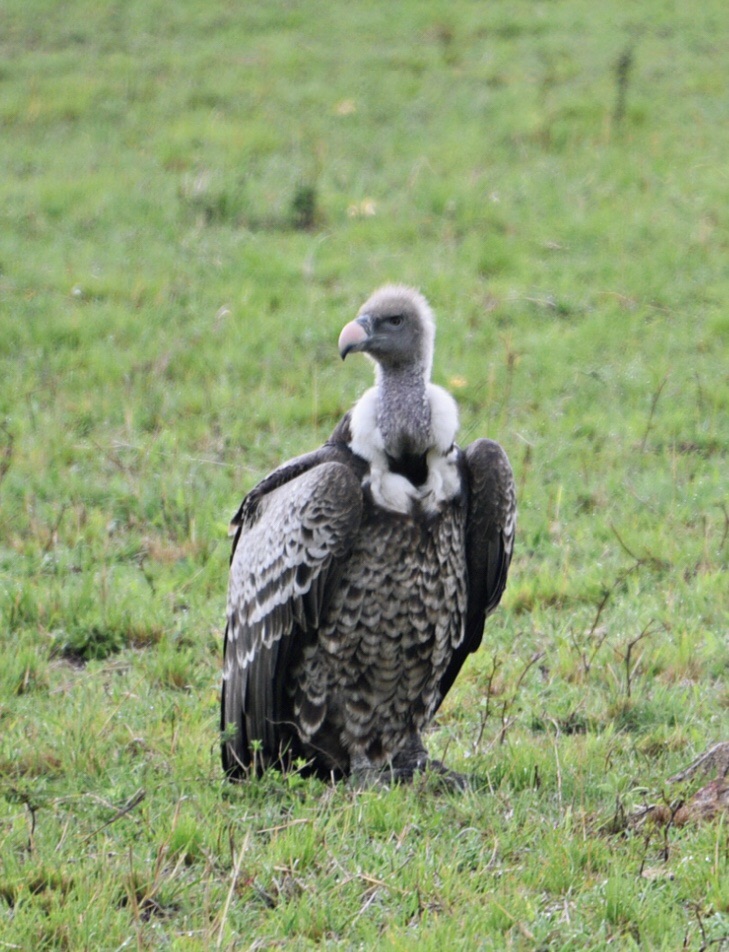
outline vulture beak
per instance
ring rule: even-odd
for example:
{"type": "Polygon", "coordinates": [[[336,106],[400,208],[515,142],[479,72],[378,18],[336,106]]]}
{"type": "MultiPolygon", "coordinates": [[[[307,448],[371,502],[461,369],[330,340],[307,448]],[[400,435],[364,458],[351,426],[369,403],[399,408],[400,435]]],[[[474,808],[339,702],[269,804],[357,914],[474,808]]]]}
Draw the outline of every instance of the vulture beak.
{"type": "Polygon", "coordinates": [[[371,320],[369,315],[364,314],[349,323],[343,328],[339,337],[338,345],[340,354],[343,360],[351,352],[357,352],[365,350],[371,333],[371,320]]]}

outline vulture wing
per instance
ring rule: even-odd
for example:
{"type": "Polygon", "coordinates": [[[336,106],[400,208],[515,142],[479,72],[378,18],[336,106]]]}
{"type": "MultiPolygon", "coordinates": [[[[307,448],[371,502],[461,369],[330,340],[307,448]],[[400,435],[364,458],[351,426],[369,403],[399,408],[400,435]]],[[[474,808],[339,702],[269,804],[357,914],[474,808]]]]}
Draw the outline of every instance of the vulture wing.
{"type": "Polygon", "coordinates": [[[247,496],[233,522],[237,530],[231,562],[227,615],[222,709],[223,761],[227,774],[240,774],[251,765],[253,741],[260,747],[260,766],[274,763],[283,756],[287,747],[296,747],[296,734],[292,727],[285,681],[287,668],[313,638],[341,572],[342,563],[353,545],[362,517],[362,490],[355,469],[345,463],[346,455],[342,449],[328,445],[316,452],[297,459],[271,474],[247,496]]]}
{"type": "Polygon", "coordinates": [[[468,581],[468,596],[464,638],[454,653],[440,683],[441,698],[445,697],[469,653],[474,652],[481,644],[485,619],[498,605],[504,590],[513,549],[516,517],[516,500],[514,478],[508,458],[499,444],[487,439],[478,439],[468,446],[463,455],[464,478],[468,488],[468,503],[466,533],[466,554],[468,581]]]}

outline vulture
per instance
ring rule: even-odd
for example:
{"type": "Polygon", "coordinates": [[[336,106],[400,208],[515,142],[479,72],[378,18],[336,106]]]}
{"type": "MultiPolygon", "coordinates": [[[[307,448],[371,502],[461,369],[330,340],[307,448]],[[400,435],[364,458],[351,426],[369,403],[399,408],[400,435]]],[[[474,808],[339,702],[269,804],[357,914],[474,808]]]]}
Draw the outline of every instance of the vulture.
{"type": "Polygon", "coordinates": [[[485,619],[497,606],[504,590],[514,542],[516,504],[513,474],[505,451],[490,439],[478,439],[464,449],[455,442],[459,411],[450,393],[430,382],[435,330],[432,310],[422,293],[402,285],[388,285],[376,290],[341,332],[338,344],[341,357],[364,352],[375,364],[375,383],[343,417],[325,444],[276,468],[248,493],[234,517],[224,652],[221,724],[223,770],[232,779],[245,779],[270,767],[307,769],[327,778],[349,777],[356,783],[407,781],[418,771],[431,770],[463,787],[465,779],[429,759],[421,737],[467,658],[481,643],[485,619]]]}

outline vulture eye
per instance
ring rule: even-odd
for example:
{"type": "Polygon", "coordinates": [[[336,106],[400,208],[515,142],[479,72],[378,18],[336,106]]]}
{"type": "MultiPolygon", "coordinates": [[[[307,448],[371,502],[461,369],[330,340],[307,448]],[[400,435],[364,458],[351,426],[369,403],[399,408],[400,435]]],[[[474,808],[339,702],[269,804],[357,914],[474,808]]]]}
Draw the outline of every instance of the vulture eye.
{"type": "Polygon", "coordinates": [[[402,315],[394,315],[388,316],[385,320],[388,325],[393,327],[397,327],[402,324],[404,319],[402,315]]]}

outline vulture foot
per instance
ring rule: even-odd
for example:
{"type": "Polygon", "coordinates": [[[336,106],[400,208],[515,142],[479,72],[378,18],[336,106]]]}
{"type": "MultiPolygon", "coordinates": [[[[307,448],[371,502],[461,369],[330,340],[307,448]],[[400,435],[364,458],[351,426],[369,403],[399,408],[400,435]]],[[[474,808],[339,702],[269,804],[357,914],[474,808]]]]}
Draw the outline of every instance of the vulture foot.
{"type": "Polygon", "coordinates": [[[437,782],[446,789],[450,790],[465,791],[471,789],[471,779],[466,775],[452,770],[446,767],[442,762],[435,760],[429,760],[426,768],[429,774],[437,779],[437,782]]]}
{"type": "Polygon", "coordinates": [[[349,779],[349,785],[356,790],[364,790],[379,787],[388,787],[398,784],[412,783],[421,778],[427,783],[431,783],[439,789],[464,792],[472,787],[468,776],[449,769],[439,761],[429,759],[424,763],[412,766],[398,766],[394,764],[383,766],[371,766],[352,770],[349,779]]]}
{"type": "Polygon", "coordinates": [[[375,764],[364,755],[353,756],[351,764],[350,785],[357,789],[366,789],[378,786],[390,786],[400,783],[411,783],[421,776],[425,780],[434,781],[436,786],[449,790],[465,791],[470,788],[469,777],[448,769],[441,761],[430,759],[418,735],[413,735],[402,749],[384,766],[375,764]]]}

